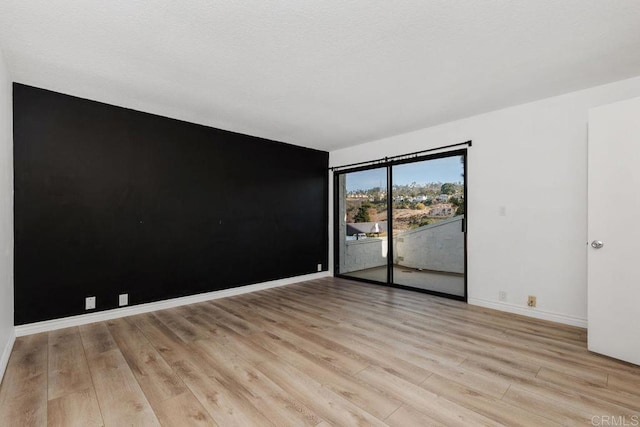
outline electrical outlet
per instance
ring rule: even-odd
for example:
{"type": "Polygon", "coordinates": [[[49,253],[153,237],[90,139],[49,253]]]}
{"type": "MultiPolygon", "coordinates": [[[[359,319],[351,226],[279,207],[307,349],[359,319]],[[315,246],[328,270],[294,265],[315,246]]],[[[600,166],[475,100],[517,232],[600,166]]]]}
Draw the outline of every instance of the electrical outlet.
{"type": "Polygon", "coordinates": [[[124,293],[126,294],[120,294],[119,297],[119,306],[127,306],[128,304],[128,294],[124,293]]]}
{"type": "Polygon", "coordinates": [[[96,305],[96,297],[94,296],[92,297],[86,297],[85,302],[85,310],[88,310],[95,309],[96,305]]]}
{"type": "Polygon", "coordinates": [[[507,292],[503,291],[500,291],[499,294],[499,301],[506,301],[507,299],[507,292]]]}
{"type": "Polygon", "coordinates": [[[317,265],[317,271],[320,272],[322,271],[322,265],[323,264],[319,263],[317,265]]]}
{"type": "Polygon", "coordinates": [[[527,305],[530,307],[536,307],[536,296],[530,296],[532,295],[528,296],[527,305]]]}

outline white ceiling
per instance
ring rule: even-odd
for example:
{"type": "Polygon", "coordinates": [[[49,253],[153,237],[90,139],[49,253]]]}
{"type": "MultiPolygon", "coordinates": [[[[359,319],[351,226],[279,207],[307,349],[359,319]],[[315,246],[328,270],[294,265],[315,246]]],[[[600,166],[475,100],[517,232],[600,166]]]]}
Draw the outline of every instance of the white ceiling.
{"type": "Polygon", "coordinates": [[[586,87],[640,75],[640,2],[628,0],[522,0],[518,1],[438,0],[349,0],[186,0],[0,0],[0,43],[14,81],[100,101],[244,133],[325,150],[336,149],[586,87]]]}

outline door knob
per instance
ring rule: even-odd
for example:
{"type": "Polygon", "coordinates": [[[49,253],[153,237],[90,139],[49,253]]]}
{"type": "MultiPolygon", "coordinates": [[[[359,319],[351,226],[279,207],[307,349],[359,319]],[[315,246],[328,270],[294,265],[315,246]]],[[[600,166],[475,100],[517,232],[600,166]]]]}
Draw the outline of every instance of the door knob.
{"type": "Polygon", "coordinates": [[[603,247],[604,245],[603,241],[595,240],[591,242],[591,246],[596,249],[599,249],[603,247]]]}

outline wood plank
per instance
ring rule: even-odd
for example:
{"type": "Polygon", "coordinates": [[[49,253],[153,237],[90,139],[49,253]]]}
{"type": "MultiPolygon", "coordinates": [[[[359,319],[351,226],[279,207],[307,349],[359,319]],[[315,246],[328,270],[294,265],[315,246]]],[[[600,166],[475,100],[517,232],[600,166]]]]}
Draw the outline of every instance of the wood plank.
{"type": "Polygon", "coordinates": [[[343,342],[348,342],[350,348],[361,354],[366,354],[370,358],[375,360],[374,364],[386,368],[391,369],[408,381],[418,384],[433,373],[425,367],[427,361],[414,357],[405,357],[405,353],[395,352],[393,346],[388,341],[386,345],[380,342],[374,343],[347,330],[341,329],[332,329],[331,336],[343,342]]]}
{"type": "Polygon", "coordinates": [[[87,358],[94,357],[99,354],[117,349],[117,345],[111,335],[105,322],[100,322],[80,326],[79,329],[85,353],[87,358]]]}
{"type": "Polygon", "coordinates": [[[172,426],[179,427],[192,427],[216,426],[218,425],[211,417],[200,403],[190,391],[185,392],[166,400],[158,407],[154,409],[157,416],[163,427],[168,427],[172,426]]]}
{"type": "Polygon", "coordinates": [[[543,413],[554,420],[563,425],[583,426],[587,425],[591,425],[592,417],[596,415],[601,415],[594,412],[586,412],[578,408],[566,405],[562,402],[551,397],[534,393],[522,387],[512,385],[503,397],[503,401],[518,407],[541,414],[543,413]]]}
{"type": "Polygon", "coordinates": [[[569,386],[564,387],[533,377],[528,373],[506,367],[500,363],[494,364],[486,360],[482,362],[468,360],[463,364],[466,368],[477,371],[485,375],[498,377],[506,379],[512,382],[512,384],[536,394],[547,397],[561,404],[583,412],[599,414],[610,414],[627,413],[629,410],[621,406],[586,395],[569,386]]]}
{"type": "Polygon", "coordinates": [[[572,388],[579,391],[584,394],[595,397],[604,401],[610,402],[628,409],[627,413],[630,414],[640,415],[640,397],[637,393],[638,390],[630,392],[623,390],[617,390],[581,379],[567,374],[546,368],[542,368],[537,375],[537,378],[562,387],[572,388]]]}
{"type": "Polygon", "coordinates": [[[187,320],[184,316],[180,315],[181,306],[173,310],[163,310],[151,313],[151,315],[155,317],[162,322],[168,327],[185,342],[190,342],[199,339],[204,339],[208,337],[208,333],[187,320]]]}
{"type": "Polygon", "coordinates": [[[371,366],[356,375],[377,388],[385,389],[399,397],[404,403],[405,410],[413,408],[425,414],[429,418],[445,425],[477,425],[494,426],[499,424],[490,419],[483,416],[458,404],[451,402],[424,388],[402,379],[378,367],[371,366]]]}
{"type": "Polygon", "coordinates": [[[222,383],[217,378],[208,376],[197,367],[186,361],[176,362],[174,368],[179,376],[217,424],[221,426],[237,426],[241,427],[257,425],[274,426],[260,411],[247,400],[236,394],[236,385],[222,383]]]}
{"type": "Polygon", "coordinates": [[[153,315],[149,314],[143,314],[126,319],[138,327],[153,346],[162,356],[164,360],[171,365],[189,358],[189,352],[185,345],[185,342],[163,323],[153,315]]]}
{"type": "Polygon", "coordinates": [[[88,361],[95,389],[100,405],[104,421],[106,426],[136,425],[155,426],[160,425],[140,386],[136,380],[120,351],[115,349],[90,357],[88,361]]]}
{"type": "Polygon", "coordinates": [[[331,365],[300,348],[269,333],[265,333],[258,336],[252,336],[251,341],[277,355],[279,359],[306,374],[327,388],[344,397],[364,410],[381,419],[385,418],[401,406],[402,402],[390,394],[386,394],[381,390],[370,387],[355,378],[346,377],[339,371],[333,369],[331,365]]]}
{"type": "Polygon", "coordinates": [[[149,342],[145,336],[134,324],[122,319],[117,319],[107,322],[109,330],[137,381],[140,385],[147,399],[155,409],[161,407],[164,401],[186,392],[186,387],[163,358],[149,342]]]}
{"type": "Polygon", "coordinates": [[[484,416],[504,425],[515,426],[557,426],[561,425],[532,411],[524,410],[519,407],[513,406],[484,394],[480,391],[451,382],[436,374],[434,374],[421,385],[426,389],[458,404],[466,407],[484,416]]]}
{"type": "Polygon", "coordinates": [[[607,387],[613,390],[624,391],[630,393],[638,394],[640,381],[640,375],[634,375],[628,374],[624,375],[620,374],[609,374],[608,376],[607,387]]]}
{"type": "Polygon", "coordinates": [[[225,382],[239,384],[237,391],[248,400],[270,420],[275,426],[299,426],[303,425],[314,426],[321,421],[320,417],[301,403],[291,397],[255,367],[225,347],[208,340],[202,340],[194,343],[194,351],[198,351],[211,365],[215,367],[225,382]]]}
{"type": "Polygon", "coordinates": [[[441,427],[458,425],[462,426],[470,424],[444,424],[430,417],[423,413],[406,406],[402,406],[392,414],[385,421],[385,423],[392,427],[421,426],[436,426],[434,427],[443,426],[441,427]]]}
{"type": "Polygon", "coordinates": [[[69,394],[83,391],[94,388],[92,382],[88,367],[82,342],[78,328],[74,328],[60,329],[49,333],[48,348],[48,396],[49,400],[57,398],[69,394]]]}
{"type": "Polygon", "coordinates": [[[0,425],[5,426],[19,425],[24,426],[42,426],[47,424],[47,369],[48,335],[44,333],[16,339],[0,389],[0,425]]]}
{"type": "Polygon", "coordinates": [[[53,426],[85,427],[100,426],[104,425],[103,420],[93,386],[89,388],[61,396],[48,401],[48,425],[53,426]]]}
{"type": "Polygon", "coordinates": [[[379,419],[350,402],[343,397],[329,389],[325,388],[321,384],[304,373],[286,364],[280,364],[269,361],[261,363],[258,369],[294,398],[310,408],[321,417],[328,422],[335,425],[356,426],[384,426],[385,424],[379,419]]]}

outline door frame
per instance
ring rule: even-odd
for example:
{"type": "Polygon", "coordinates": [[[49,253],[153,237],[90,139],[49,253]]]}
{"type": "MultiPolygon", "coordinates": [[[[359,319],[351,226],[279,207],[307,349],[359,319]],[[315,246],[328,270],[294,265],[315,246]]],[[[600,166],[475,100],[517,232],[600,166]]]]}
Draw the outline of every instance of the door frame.
{"type": "Polygon", "coordinates": [[[379,162],[370,165],[360,166],[333,171],[333,237],[334,261],[333,269],[334,277],[384,286],[415,291],[441,297],[467,302],[468,298],[468,246],[467,242],[468,226],[468,163],[467,148],[430,154],[379,162]],[[456,156],[463,156],[463,170],[464,218],[462,222],[464,246],[464,296],[455,295],[397,284],[393,283],[393,225],[392,180],[393,166],[456,156]],[[388,235],[387,244],[387,283],[340,274],[339,269],[339,246],[340,240],[339,223],[340,219],[339,198],[339,176],[347,173],[386,168],[387,184],[387,230],[388,235]]]}

